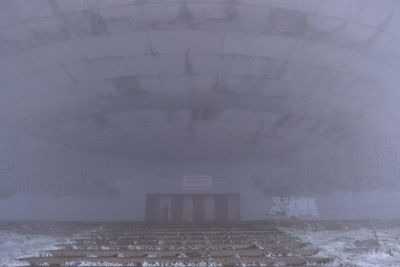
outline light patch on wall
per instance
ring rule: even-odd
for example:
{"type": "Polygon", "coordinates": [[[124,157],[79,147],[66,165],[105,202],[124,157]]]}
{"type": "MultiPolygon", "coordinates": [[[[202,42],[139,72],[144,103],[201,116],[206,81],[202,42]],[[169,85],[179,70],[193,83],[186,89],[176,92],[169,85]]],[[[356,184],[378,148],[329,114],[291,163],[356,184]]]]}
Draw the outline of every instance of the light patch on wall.
{"type": "Polygon", "coordinates": [[[296,217],[306,219],[312,219],[319,218],[319,214],[317,206],[314,198],[306,197],[271,197],[269,200],[270,207],[267,213],[267,217],[272,217],[270,218],[279,217],[296,217]]]}

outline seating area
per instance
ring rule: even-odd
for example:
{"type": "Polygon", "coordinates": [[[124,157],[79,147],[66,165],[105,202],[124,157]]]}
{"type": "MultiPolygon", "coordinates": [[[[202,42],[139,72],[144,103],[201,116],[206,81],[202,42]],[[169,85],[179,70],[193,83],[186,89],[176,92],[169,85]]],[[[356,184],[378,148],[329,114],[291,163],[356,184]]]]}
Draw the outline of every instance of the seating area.
{"type": "Polygon", "coordinates": [[[324,258],[313,256],[320,251],[316,248],[310,248],[309,244],[292,237],[278,229],[276,223],[268,222],[250,222],[246,223],[224,224],[219,223],[193,224],[157,224],[135,223],[114,223],[98,225],[95,231],[91,232],[87,238],[76,239],[73,244],[58,244],[60,250],[51,250],[38,257],[25,258],[21,259],[33,266],[139,266],[147,267],[172,266],[176,267],[193,266],[301,266],[310,265],[317,266],[333,261],[329,258],[324,258]]]}

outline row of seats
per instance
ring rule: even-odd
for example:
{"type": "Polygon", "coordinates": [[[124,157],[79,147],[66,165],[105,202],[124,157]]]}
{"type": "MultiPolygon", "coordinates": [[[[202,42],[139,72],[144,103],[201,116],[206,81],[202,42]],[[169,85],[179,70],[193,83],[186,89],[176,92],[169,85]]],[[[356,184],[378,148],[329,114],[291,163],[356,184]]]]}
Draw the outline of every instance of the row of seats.
{"type": "Polygon", "coordinates": [[[247,223],[223,224],[214,223],[196,224],[162,224],[128,223],[98,225],[95,231],[88,236],[74,240],[74,244],[59,244],[59,250],[51,250],[40,257],[35,257],[20,259],[28,262],[32,266],[115,266],[172,267],[239,266],[290,266],[321,265],[329,262],[333,259],[328,258],[314,257],[319,250],[279,230],[276,223],[270,222],[251,222],[247,223]]]}

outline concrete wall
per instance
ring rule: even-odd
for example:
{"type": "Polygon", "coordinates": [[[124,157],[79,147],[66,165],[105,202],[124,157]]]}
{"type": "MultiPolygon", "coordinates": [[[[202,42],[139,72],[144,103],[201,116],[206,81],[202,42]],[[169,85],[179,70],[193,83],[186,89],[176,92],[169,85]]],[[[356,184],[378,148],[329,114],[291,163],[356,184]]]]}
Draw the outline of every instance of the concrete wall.
{"type": "MultiPolygon", "coordinates": [[[[266,176],[266,173],[274,173],[267,161],[257,160],[226,162],[193,163],[175,162],[150,162],[111,158],[49,144],[37,139],[20,136],[11,131],[0,131],[0,192],[11,183],[19,183],[15,189],[17,194],[9,197],[2,195],[0,199],[0,220],[144,220],[146,193],[203,193],[186,191],[182,187],[182,176],[195,174],[208,175],[212,177],[212,187],[206,193],[240,193],[241,220],[265,220],[269,204],[259,188],[255,187],[252,177],[266,176]],[[64,178],[74,185],[61,194],[53,191],[64,178]],[[103,189],[103,182],[116,190],[117,194],[109,196],[90,191],[103,189]],[[90,183],[101,183],[100,187],[90,187],[90,183]],[[46,192],[47,183],[53,184],[46,192]],[[74,168],[82,169],[75,173],[74,168]],[[8,140],[14,140],[10,146],[8,140]]],[[[338,192],[330,195],[316,196],[319,216],[324,219],[393,218],[400,218],[400,193],[378,192],[362,193],[338,192]]]]}
{"type": "MultiPolygon", "coordinates": [[[[261,220],[266,218],[268,204],[260,189],[255,188],[252,181],[249,177],[244,163],[234,163],[184,164],[180,165],[127,161],[125,162],[115,162],[111,167],[111,174],[119,193],[119,197],[109,199],[70,196],[56,197],[17,194],[14,198],[6,198],[0,199],[0,220],[143,220],[145,212],[145,199],[146,193],[189,193],[182,189],[182,176],[190,174],[209,174],[214,178],[212,188],[206,193],[240,193],[240,199],[241,219],[246,220],[261,220]]],[[[315,197],[320,219],[348,219],[373,218],[387,219],[398,218],[400,213],[400,193],[378,192],[361,193],[343,192],[315,197]]]]}
{"type": "Polygon", "coordinates": [[[396,219],[400,218],[400,193],[396,192],[389,192],[376,191],[372,192],[361,192],[357,193],[347,192],[336,192],[332,194],[317,197],[316,201],[320,216],[323,219],[365,219],[369,218],[384,219],[396,219]]]}
{"type": "Polygon", "coordinates": [[[212,176],[212,187],[206,193],[239,193],[241,198],[241,218],[250,220],[263,219],[266,211],[265,199],[260,190],[255,188],[250,173],[256,168],[253,162],[232,162],[188,163],[176,162],[162,163],[110,158],[64,147],[28,136],[23,135],[3,127],[0,136],[0,220],[143,220],[145,212],[145,201],[146,193],[203,193],[185,191],[182,187],[182,179],[184,175],[201,174],[212,176]],[[105,194],[101,190],[109,187],[116,191],[115,195],[105,194]]]}
{"type": "Polygon", "coordinates": [[[234,163],[230,167],[223,164],[216,170],[216,164],[202,164],[201,166],[185,165],[170,167],[164,164],[158,164],[142,162],[130,162],[129,166],[120,163],[113,165],[110,179],[115,179],[115,185],[119,191],[118,198],[110,199],[79,197],[70,197],[66,196],[57,198],[46,196],[29,196],[20,194],[13,198],[5,199],[0,199],[0,220],[122,220],[143,220],[145,212],[145,201],[146,193],[239,193],[241,200],[241,219],[254,220],[264,219],[267,206],[264,197],[259,189],[254,188],[252,180],[240,173],[235,173],[234,163]],[[182,176],[190,174],[207,174],[213,177],[211,189],[206,191],[187,191],[182,189],[182,176]]]}

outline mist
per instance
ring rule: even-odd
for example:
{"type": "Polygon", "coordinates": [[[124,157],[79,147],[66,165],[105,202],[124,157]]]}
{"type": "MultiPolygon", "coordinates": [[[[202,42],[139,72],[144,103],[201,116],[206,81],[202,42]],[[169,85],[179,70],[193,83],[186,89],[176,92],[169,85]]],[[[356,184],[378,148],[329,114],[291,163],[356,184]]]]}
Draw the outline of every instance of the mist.
{"type": "Polygon", "coordinates": [[[240,266],[400,266],[400,110],[399,106],[400,92],[400,2],[396,0],[217,0],[211,1],[189,0],[0,0],[0,267],[25,266],[205,267],[240,266]]]}
{"type": "Polygon", "coordinates": [[[279,209],[278,216],[314,219],[395,219],[400,214],[398,96],[399,62],[398,1],[346,1],[334,2],[322,0],[293,1],[218,1],[211,3],[188,1],[169,3],[145,1],[71,1],[53,0],[17,1],[5,0],[0,3],[0,105],[0,220],[145,220],[150,195],[181,197],[237,195],[234,206],[236,220],[262,220],[274,217],[274,209],[279,209]],[[287,201],[282,210],[276,202],[287,201]]]}

